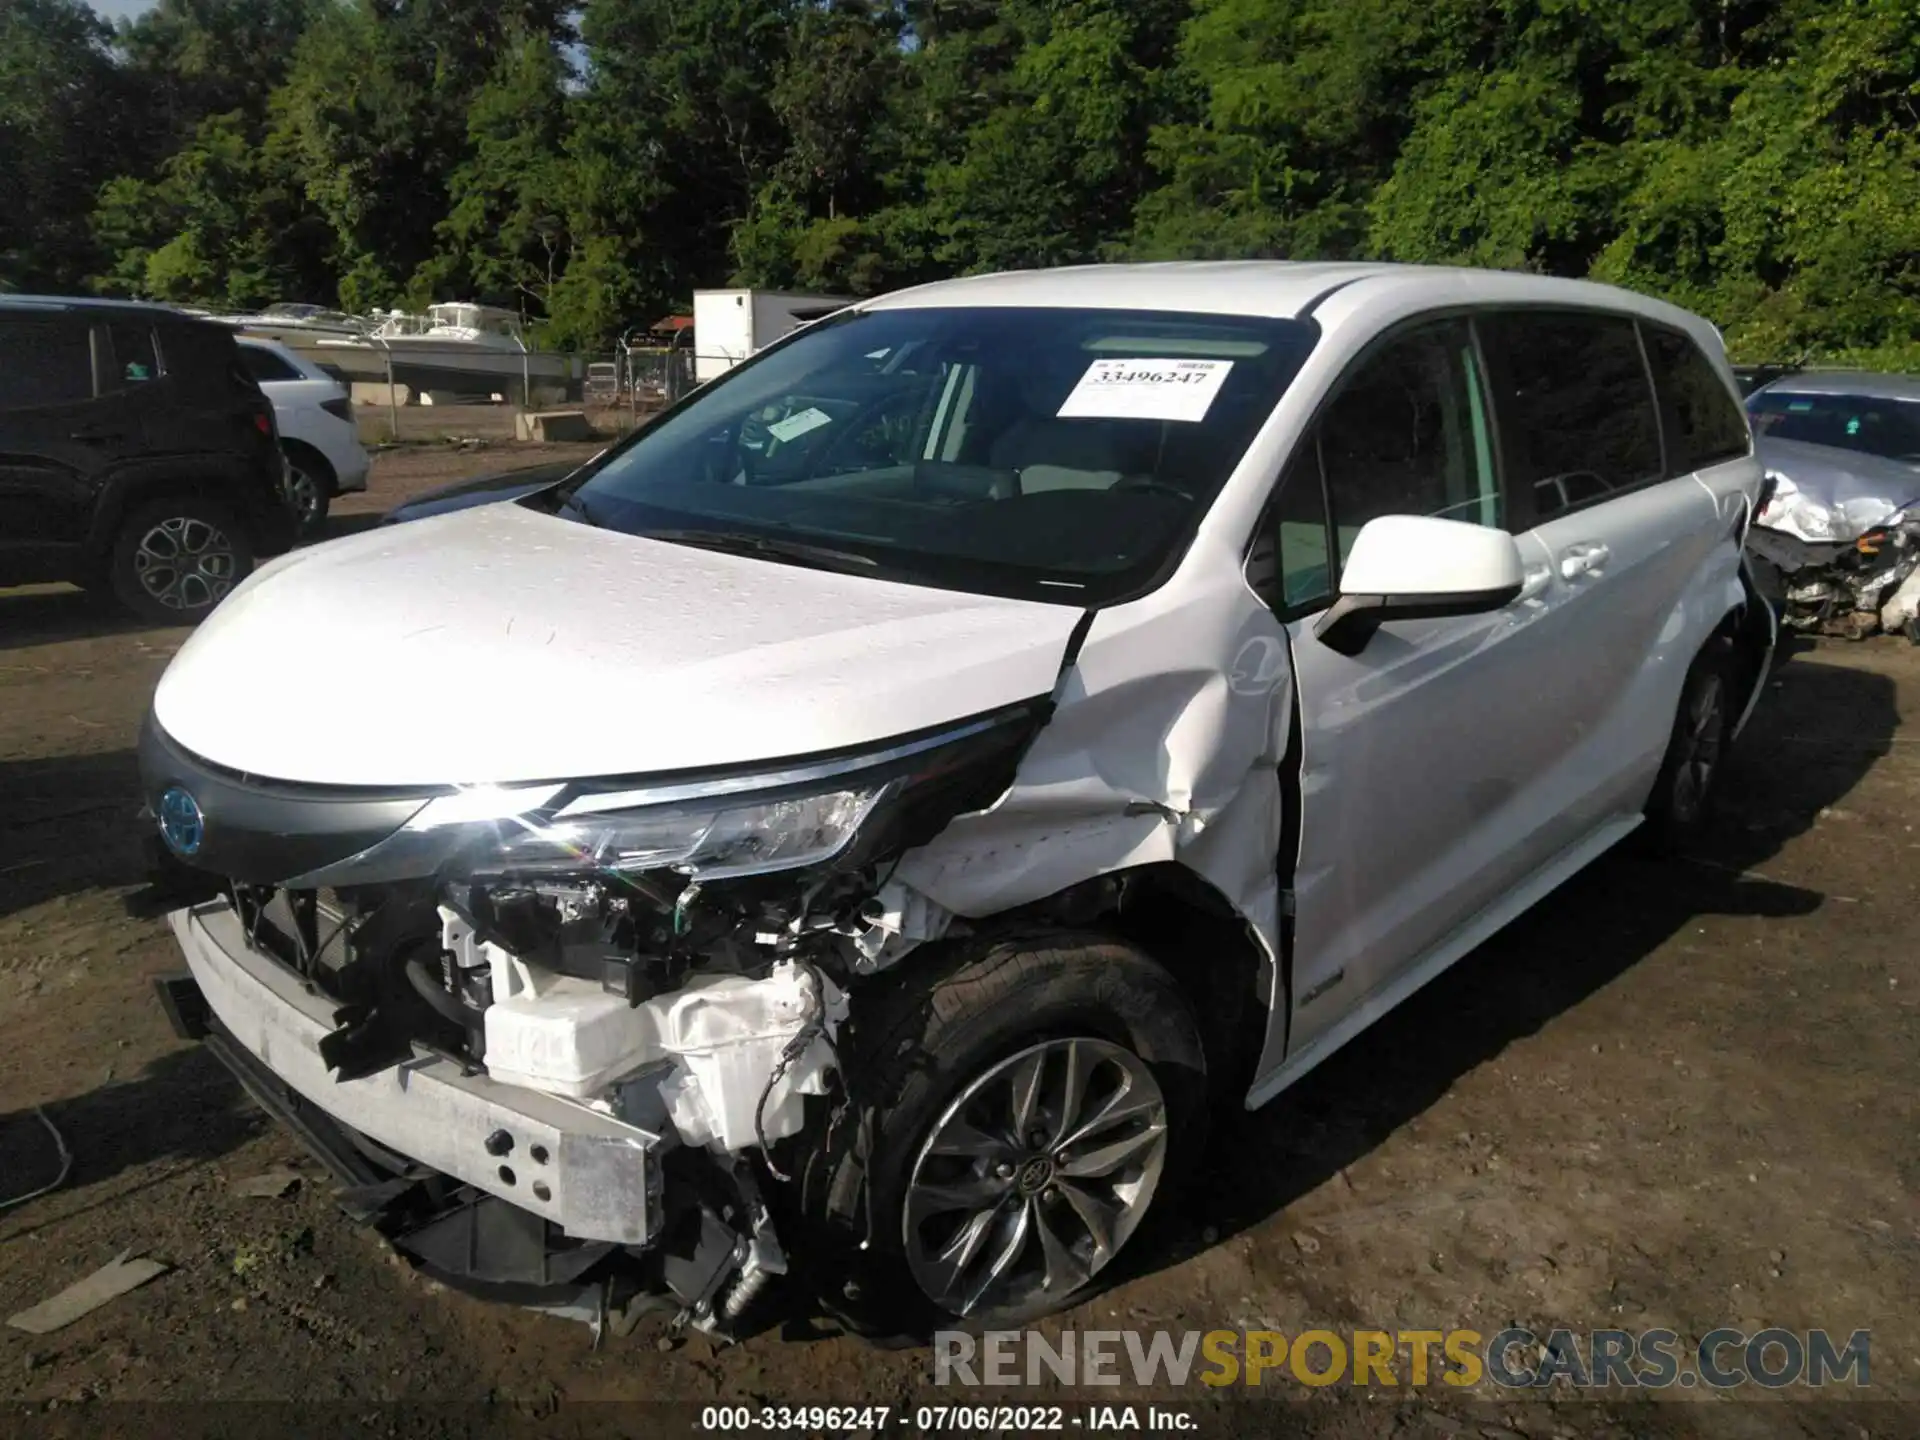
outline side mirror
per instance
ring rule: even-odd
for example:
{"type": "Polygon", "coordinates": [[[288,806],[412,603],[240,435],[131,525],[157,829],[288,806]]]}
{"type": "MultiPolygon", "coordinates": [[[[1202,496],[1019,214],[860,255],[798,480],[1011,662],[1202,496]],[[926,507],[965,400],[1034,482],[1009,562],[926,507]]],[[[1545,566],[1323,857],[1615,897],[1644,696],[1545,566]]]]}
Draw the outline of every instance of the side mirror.
{"type": "Polygon", "coordinates": [[[1339,654],[1360,655],[1381,623],[1394,620],[1482,614],[1505,607],[1521,593],[1524,572],[1517,543],[1508,532],[1439,517],[1388,515],[1369,521],[1357,535],[1341,575],[1341,594],[1314,627],[1314,636],[1339,654]]]}

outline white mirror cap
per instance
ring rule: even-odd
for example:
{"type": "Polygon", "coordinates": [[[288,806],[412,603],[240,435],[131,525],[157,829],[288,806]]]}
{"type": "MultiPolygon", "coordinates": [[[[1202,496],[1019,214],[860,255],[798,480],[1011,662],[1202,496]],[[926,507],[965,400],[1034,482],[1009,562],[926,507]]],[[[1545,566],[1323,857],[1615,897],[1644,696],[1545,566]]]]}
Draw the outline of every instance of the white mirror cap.
{"type": "Polygon", "coordinates": [[[1522,563],[1516,540],[1507,532],[1470,523],[1435,517],[1388,515],[1367,522],[1358,534],[1341,574],[1340,590],[1348,595],[1465,595],[1513,589],[1523,584],[1522,563]]]}

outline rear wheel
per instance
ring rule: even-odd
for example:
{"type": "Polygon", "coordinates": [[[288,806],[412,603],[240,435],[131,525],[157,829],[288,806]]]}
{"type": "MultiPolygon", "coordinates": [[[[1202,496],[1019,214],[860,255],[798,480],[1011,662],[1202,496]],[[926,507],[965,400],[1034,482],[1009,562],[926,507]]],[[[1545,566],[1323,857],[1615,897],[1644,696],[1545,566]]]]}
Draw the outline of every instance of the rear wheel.
{"type": "Polygon", "coordinates": [[[1647,840],[1658,852],[1673,852],[1693,842],[1710,822],[1717,797],[1722,762],[1730,742],[1734,721],[1732,649],[1727,640],[1716,638],[1701,651],[1688,671],[1668,748],[1645,809],[1647,840]]]}
{"type": "Polygon", "coordinates": [[[288,469],[288,494],[295,510],[299,537],[304,538],[317,534],[323,527],[329,510],[334,484],[330,469],[314,456],[296,447],[287,446],[285,452],[288,469]]]}
{"type": "Polygon", "coordinates": [[[254,560],[251,541],[230,511],[212,500],[196,496],[179,496],[140,503],[125,517],[114,545],[108,577],[119,602],[144,620],[167,624],[197,623],[250,572],[254,560]]]}
{"type": "Polygon", "coordinates": [[[886,1001],[849,1056],[848,1106],[804,1161],[800,1175],[810,1257],[827,1306],[861,1330],[922,1335],[938,1327],[1014,1325],[1065,1308],[1090,1292],[1188,1169],[1204,1138],[1206,1077],[1200,1034],[1184,994],[1163,968],[1129,945],[1101,936],[1057,932],[957,949],[939,972],[886,1001]]]}

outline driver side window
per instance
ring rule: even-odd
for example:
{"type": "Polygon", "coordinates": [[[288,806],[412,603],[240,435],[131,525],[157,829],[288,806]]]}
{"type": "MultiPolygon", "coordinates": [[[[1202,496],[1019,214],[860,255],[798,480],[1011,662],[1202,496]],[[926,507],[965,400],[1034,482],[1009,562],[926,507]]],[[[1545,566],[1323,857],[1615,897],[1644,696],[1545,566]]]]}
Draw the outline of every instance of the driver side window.
{"type": "Polygon", "coordinates": [[[1272,513],[1273,534],[1264,537],[1256,559],[1263,569],[1277,570],[1278,583],[1264,586],[1289,613],[1303,613],[1330,602],[1338,590],[1339,573],[1361,528],[1370,520],[1392,514],[1440,516],[1498,528],[1504,518],[1494,462],[1488,409],[1471,328],[1465,320],[1445,320],[1408,330],[1361,359],[1342,381],[1287,466],[1272,513]]]}

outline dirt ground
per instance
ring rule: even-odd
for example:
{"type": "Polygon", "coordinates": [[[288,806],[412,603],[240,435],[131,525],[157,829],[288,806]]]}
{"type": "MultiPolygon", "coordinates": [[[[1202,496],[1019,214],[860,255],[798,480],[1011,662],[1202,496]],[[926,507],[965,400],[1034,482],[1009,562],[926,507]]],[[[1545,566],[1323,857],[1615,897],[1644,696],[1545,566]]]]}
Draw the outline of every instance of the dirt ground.
{"type": "MultiPolygon", "coordinates": [[[[1326,1329],[1670,1327],[1690,1341],[1716,1327],[1872,1330],[1871,1387],[1834,1400],[1794,1390],[1628,1403],[1427,1390],[1410,1401],[1355,1388],[1265,1390],[1208,1414],[1206,1432],[1445,1436],[1920,1434],[1920,1171],[1914,1098],[1920,1083],[1915,815],[1920,776],[1920,649],[1879,641],[1803,649],[1780,668],[1729,775],[1727,814],[1702,852],[1678,864],[1608,856],[1259,1114],[1230,1117],[1172,1237],[1135,1258],[1125,1282],[1049,1328],[1326,1329]]],[[[31,1418],[95,1400],[223,1401],[298,1401],[300,1414],[393,1420],[379,1402],[435,1402],[410,1414],[547,1416],[561,1400],[901,1403],[928,1396],[926,1352],[876,1349],[804,1316],[734,1348],[667,1340],[657,1325],[599,1345],[579,1323],[470,1301],[419,1278],[339,1213],[297,1143],[250,1108],[212,1057],[171,1037],[149,985],[180,962],[160,923],[128,918],[120,902],[139,881],[133,737],[154,683],[186,632],[133,628],[54,588],[0,593],[0,1200],[52,1178],[56,1156],[32,1109],[43,1105],[76,1156],[70,1180],[55,1193],[0,1213],[0,1316],[45,1298],[131,1247],[169,1262],[171,1272],[51,1336],[0,1328],[0,1414],[31,1418]],[[232,1184],[285,1164],[307,1177],[283,1199],[242,1199],[232,1184]]],[[[394,500],[459,474],[593,451],[500,446],[382,453],[371,494],[341,503],[334,530],[358,529],[394,500]]],[[[664,1430],[640,1412],[620,1433],[664,1430]]]]}

